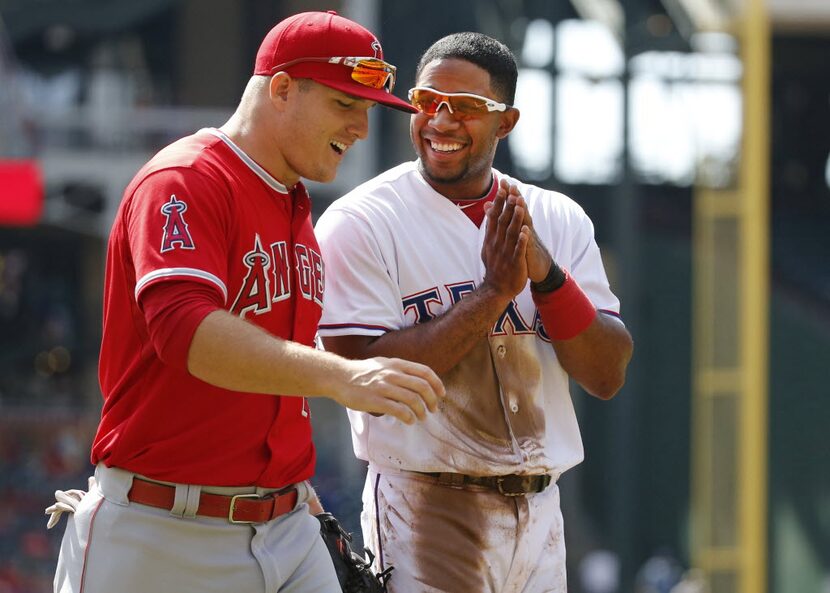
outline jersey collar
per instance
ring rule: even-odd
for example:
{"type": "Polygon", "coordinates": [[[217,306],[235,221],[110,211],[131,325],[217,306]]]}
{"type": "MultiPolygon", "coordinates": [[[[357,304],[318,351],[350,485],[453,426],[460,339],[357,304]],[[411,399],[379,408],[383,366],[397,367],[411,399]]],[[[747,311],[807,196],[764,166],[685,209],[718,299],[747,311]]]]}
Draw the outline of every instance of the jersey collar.
{"type": "Polygon", "coordinates": [[[227,136],[224,132],[215,128],[206,128],[202,130],[215,136],[221,140],[259,177],[270,187],[276,191],[283,194],[289,194],[290,190],[280,182],[272,176],[263,168],[259,165],[227,136]]]}

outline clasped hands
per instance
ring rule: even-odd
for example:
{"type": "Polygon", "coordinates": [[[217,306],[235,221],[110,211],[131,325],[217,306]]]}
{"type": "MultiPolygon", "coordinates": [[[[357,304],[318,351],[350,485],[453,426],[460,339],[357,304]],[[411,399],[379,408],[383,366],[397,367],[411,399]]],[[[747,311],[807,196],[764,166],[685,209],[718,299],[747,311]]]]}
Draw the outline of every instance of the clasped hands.
{"type": "Polygon", "coordinates": [[[525,288],[527,281],[540,282],[546,277],[553,261],[547,250],[541,242],[533,227],[533,222],[525,200],[515,185],[509,184],[507,180],[501,178],[496,196],[493,201],[485,204],[486,221],[485,236],[482,248],[481,256],[485,266],[485,276],[483,284],[491,287],[511,299],[525,288]]]}

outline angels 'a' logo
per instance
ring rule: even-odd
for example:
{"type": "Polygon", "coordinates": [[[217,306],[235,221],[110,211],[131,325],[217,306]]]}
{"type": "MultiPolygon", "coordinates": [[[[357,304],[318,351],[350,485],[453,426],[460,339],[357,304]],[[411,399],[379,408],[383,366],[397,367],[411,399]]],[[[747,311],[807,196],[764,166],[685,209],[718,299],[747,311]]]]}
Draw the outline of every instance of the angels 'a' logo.
{"type": "Polygon", "coordinates": [[[381,53],[382,53],[382,49],[380,44],[378,40],[375,39],[372,43],[371,46],[373,50],[374,54],[373,57],[378,58],[381,53]]]}
{"type": "Polygon", "coordinates": [[[263,249],[260,237],[256,233],[253,249],[245,254],[243,262],[247,269],[247,273],[243,281],[238,294],[230,310],[244,318],[249,311],[259,314],[271,311],[271,290],[268,273],[271,266],[271,261],[268,253],[263,249]]]}
{"type": "Polygon", "coordinates": [[[173,250],[177,247],[184,249],[195,249],[194,243],[188,230],[188,226],[184,219],[184,213],[187,209],[187,204],[183,201],[177,199],[175,195],[171,195],[170,200],[162,206],[160,210],[164,214],[166,218],[163,230],[161,253],[173,250]]]}

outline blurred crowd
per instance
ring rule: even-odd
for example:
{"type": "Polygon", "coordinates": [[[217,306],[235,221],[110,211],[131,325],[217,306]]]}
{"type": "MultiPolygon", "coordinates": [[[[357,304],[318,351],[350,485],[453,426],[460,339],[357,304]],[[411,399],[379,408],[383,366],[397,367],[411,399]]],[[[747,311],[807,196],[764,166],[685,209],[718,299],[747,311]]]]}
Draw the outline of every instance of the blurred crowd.
{"type": "Polygon", "coordinates": [[[0,593],[38,593],[50,591],[57,553],[63,529],[46,530],[44,509],[54,501],[52,493],[58,489],[83,488],[90,471],[88,456],[89,446],[97,420],[95,414],[30,406],[3,406],[0,417],[0,593]]]}

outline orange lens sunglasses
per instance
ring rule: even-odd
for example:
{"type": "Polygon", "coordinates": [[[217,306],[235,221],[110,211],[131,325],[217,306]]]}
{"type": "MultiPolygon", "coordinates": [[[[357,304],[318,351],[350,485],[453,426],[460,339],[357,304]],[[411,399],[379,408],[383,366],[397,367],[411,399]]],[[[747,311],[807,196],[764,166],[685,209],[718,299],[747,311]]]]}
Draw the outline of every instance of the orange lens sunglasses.
{"type": "Polygon", "coordinates": [[[372,57],[322,57],[318,58],[309,57],[300,58],[278,65],[271,69],[271,75],[296,64],[304,62],[313,62],[337,64],[341,64],[352,69],[351,78],[357,82],[370,88],[379,89],[385,88],[390,94],[394,87],[396,78],[396,67],[380,59],[372,57]]]}
{"type": "Polygon", "coordinates": [[[501,103],[489,98],[470,93],[447,93],[426,87],[415,87],[409,90],[408,95],[411,104],[421,112],[429,116],[433,116],[437,114],[442,105],[446,105],[451,114],[472,115],[483,115],[494,111],[503,112],[512,107],[504,103],[501,103]]]}

